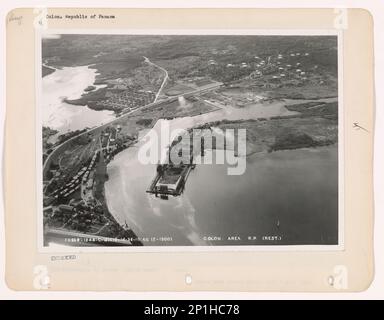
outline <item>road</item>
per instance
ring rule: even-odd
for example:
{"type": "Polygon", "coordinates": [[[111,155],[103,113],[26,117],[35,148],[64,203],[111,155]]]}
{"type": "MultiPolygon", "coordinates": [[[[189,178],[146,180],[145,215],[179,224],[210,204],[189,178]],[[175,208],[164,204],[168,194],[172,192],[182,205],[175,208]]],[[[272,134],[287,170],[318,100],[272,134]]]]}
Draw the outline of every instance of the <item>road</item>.
{"type": "Polygon", "coordinates": [[[94,131],[95,131],[101,127],[109,125],[118,120],[128,116],[135,112],[136,112],[146,107],[152,106],[156,104],[157,103],[152,102],[152,103],[139,107],[134,110],[133,110],[113,119],[110,121],[95,127],[87,130],[84,132],[70,138],[59,145],[49,154],[44,163],[43,170],[44,172],[47,163],[49,163],[50,158],[62,147],[66,144],[70,142],[83,135],[85,135],[94,131]]]}
{"type": "Polygon", "coordinates": [[[154,102],[157,102],[159,96],[169,77],[168,75],[168,71],[160,66],[152,62],[146,57],[144,55],[145,62],[154,66],[158,68],[164,72],[165,74],[164,80],[163,81],[155,97],[154,102]]]}
{"type": "MultiPolygon", "coordinates": [[[[175,96],[173,96],[159,102],[155,101],[151,103],[137,108],[118,117],[96,127],[89,129],[84,132],[77,135],[65,141],[56,147],[47,157],[43,165],[43,178],[45,175],[46,167],[53,155],[58,151],[66,144],[74,140],[83,135],[85,135],[97,130],[100,128],[111,124],[140,110],[147,107],[154,106],[158,104],[166,102],[179,97],[199,93],[211,90],[220,87],[223,83],[217,83],[216,85],[212,85],[208,87],[204,87],[188,92],[175,96]]],[[[161,87],[159,91],[160,93],[161,87]]],[[[164,86],[164,80],[163,83],[164,86]]]]}

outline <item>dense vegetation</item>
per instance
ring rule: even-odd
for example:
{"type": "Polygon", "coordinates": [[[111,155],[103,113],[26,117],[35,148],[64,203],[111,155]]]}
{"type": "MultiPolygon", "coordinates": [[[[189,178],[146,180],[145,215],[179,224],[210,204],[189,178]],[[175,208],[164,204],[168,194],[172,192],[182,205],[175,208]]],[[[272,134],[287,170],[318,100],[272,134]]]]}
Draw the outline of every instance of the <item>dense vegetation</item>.
{"type": "Polygon", "coordinates": [[[206,61],[213,58],[219,63],[233,63],[250,62],[257,55],[264,59],[277,54],[286,54],[299,48],[310,53],[311,59],[307,63],[319,65],[319,71],[324,70],[337,75],[337,38],[333,36],[297,36],[293,37],[281,36],[221,36],[211,35],[199,36],[195,35],[187,36],[178,36],[100,35],[61,35],[59,39],[43,39],[43,58],[49,65],[62,66],[94,65],[100,73],[99,78],[114,78],[132,73],[135,68],[139,67],[145,55],[154,61],[171,62],[169,66],[171,74],[181,78],[187,76],[209,75],[220,81],[224,80],[229,81],[242,76],[245,70],[239,70],[229,79],[227,70],[213,67],[207,68],[206,61]]]}
{"type": "Polygon", "coordinates": [[[303,133],[286,133],[288,134],[277,135],[275,138],[275,143],[271,146],[270,151],[285,150],[315,147],[329,145],[335,143],[330,140],[321,141],[317,141],[307,134],[303,133]]]}

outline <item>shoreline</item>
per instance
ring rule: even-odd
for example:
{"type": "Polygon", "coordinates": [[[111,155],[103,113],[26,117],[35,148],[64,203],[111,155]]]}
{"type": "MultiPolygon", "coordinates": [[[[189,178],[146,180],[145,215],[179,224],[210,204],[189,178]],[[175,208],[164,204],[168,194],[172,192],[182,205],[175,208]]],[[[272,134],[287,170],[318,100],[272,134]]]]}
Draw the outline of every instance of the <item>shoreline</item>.
{"type": "MultiPolygon", "coordinates": [[[[121,224],[108,207],[108,201],[106,200],[105,185],[106,180],[99,183],[102,183],[102,195],[98,198],[102,203],[103,210],[106,216],[119,226],[120,229],[116,235],[111,237],[116,237],[121,233],[128,232],[127,237],[125,238],[136,239],[132,244],[132,246],[143,245],[138,239],[133,229],[127,225],[127,222],[121,224]]],[[[274,121],[293,119],[299,119],[305,117],[311,118],[313,116],[305,116],[301,111],[298,115],[277,116],[265,118],[261,117],[254,119],[250,119],[230,120],[224,119],[214,122],[207,122],[203,124],[205,126],[215,124],[220,126],[220,124],[241,124],[246,122],[250,123],[265,122],[270,123],[274,121]]],[[[247,158],[258,155],[267,155],[274,152],[281,151],[293,151],[303,149],[313,150],[323,146],[313,146],[309,147],[303,146],[305,147],[297,147],[274,150],[250,151],[244,156],[247,158]]],[[[269,98],[268,102],[280,101],[284,102],[286,99],[302,101],[303,100],[308,100],[305,102],[297,103],[299,104],[311,103],[309,102],[316,100],[328,99],[320,96],[318,99],[308,99],[296,98],[298,99],[275,97],[277,98],[269,98]]],[[[111,110],[102,108],[98,109],[93,108],[86,104],[75,103],[77,101],[82,99],[82,98],[71,100],[63,99],[67,104],[82,106],[95,110],[100,111],[111,110]]],[[[160,119],[170,120],[177,118],[192,117],[197,115],[185,116],[160,117],[155,121],[154,121],[149,129],[153,128],[160,119]]],[[[84,89],[82,96],[85,94],[88,95],[94,93],[99,93],[99,90],[107,89],[111,86],[107,84],[107,88],[101,88],[88,92],[84,89]]],[[[223,109],[215,105],[215,109],[205,112],[199,113],[202,115],[223,109]]],[[[136,143],[130,145],[116,153],[114,156],[130,148],[135,146],[136,143]]],[[[89,132],[102,126],[107,125],[105,124],[92,129],[85,131],[89,132]]],[[[130,113],[126,114],[128,120],[131,117],[130,113]]],[[[110,122],[112,123],[120,117],[116,117],[110,122]]],[[[97,70],[97,68],[91,68],[91,66],[87,66],[88,68],[97,70]]],[[[105,165],[107,169],[110,160],[105,165]]],[[[333,96],[329,98],[337,99],[338,98],[333,96]]],[[[96,84],[97,80],[95,80],[92,85],[96,84]]],[[[292,103],[293,106],[298,104],[292,103]]],[[[288,110],[289,106],[285,106],[288,110]]],[[[337,144],[335,143],[329,144],[330,145],[337,144]]],[[[133,113],[138,110],[134,110],[133,113]]],[[[125,116],[125,114],[119,116],[125,116]]]]}
{"type": "MultiPolygon", "coordinates": [[[[337,147],[338,142],[336,138],[336,141],[330,141],[326,143],[322,144],[314,145],[306,145],[279,149],[275,150],[271,150],[271,148],[265,148],[260,151],[251,150],[244,155],[247,160],[254,156],[267,156],[272,155],[276,153],[287,151],[298,151],[305,150],[312,151],[317,149],[319,150],[323,150],[327,148],[337,147]]],[[[203,124],[202,126],[217,125],[215,126],[219,128],[222,123],[226,125],[231,125],[235,124],[238,125],[244,123],[272,123],[280,121],[295,119],[303,119],[303,114],[299,114],[294,117],[290,116],[282,116],[277,119],[273,117],[266,119],[262,118],[258,119],[236,120],[228,120],[224,119],[218,122],[208,122],[203,124]]],[[[122,150],[118,154],[135,146],[137,142],[122,150]]],[[[307,120],[316,119],[319,117],[306,117],[307,120]]],[[[151,129],[156,125],[157,121],[152,124],[151,129]]],[[[192,128],[187,128],[187,131],[194,129],[192,128]]],[[[333,121],[331,120],[323,119],[326,121],[333,121]]],[[[196,166],[196,170],[198,170],[198,166],[196,166]]],[[[116,217],[115,221],[119,221],[116,217]]],[[[217,111],[213,110],[209,112],[217,111]]],[[[114,214],[111,212],[112,216],[114,214]]],[[[108,203],[108,201],[105,202],[108,203]]]]}
{"type": "Polygon", "coordinates": [[[266,151],[255,151],[248,154],[247,152],[246,157],[247,158],[259,155],[271,155],[276,153],[280,153],[292,151],[304,150],[309,151],[313,151],[319,149],[324,149],[328,148],[337,147],[338,143],[339,142],[334,142],[334,143],[326,145],[309,147],[305,147],[288,149],[283,149],[271,151],[272,152],[266,151]]]}

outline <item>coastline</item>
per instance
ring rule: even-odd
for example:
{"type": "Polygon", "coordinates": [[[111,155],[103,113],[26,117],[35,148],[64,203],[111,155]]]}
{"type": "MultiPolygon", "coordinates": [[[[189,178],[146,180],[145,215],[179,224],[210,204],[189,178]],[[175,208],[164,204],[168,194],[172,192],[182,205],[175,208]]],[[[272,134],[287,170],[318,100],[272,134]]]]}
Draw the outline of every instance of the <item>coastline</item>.
{"type": "MultiPolygon", "coordinates": [[[[204,123],[203,125],[194,128],[205,127],[210,128],[215,127],[225,129],[226,127],[231,128],[239,128],[246,126],[248,130],[250,126],[254,129],[260,126],[270,126],[269,131],[264,131],[265,136],[255,135],[259,138],[255,140],[247,140],[247,152],[245,156],[248,160],[253,156],[261,155],[277,154],[284,151],[319,150],[323,150],[328,147],[332,147],[337,146],[337,134],[333,135],[332,132],[326,132],[322,130],[314,131],[318,134],[324,135],[322,140],[311,140],[295,146],[290,145],[276,149],[272,149],[271,147],[275,142],[276,137],[270,133],[283,124],[291,129],[293,128],[297,129],[298,124],[304,128],[313,128],[314,125],[319,122],[322,124],[326,123],[334,125],[337,132],[337,122],[320,116],[306,116],[302,114],[296,114],[298,115],[281,116],[271,117],[267,119],[263,118],[242,120],[227,120],[225,119],[218,121],[204,123]],[[267,140],[268,144],[258,142],[258,141],[267,140]]],[[[156,122],[152,122],[151,128],[154,128],[156,122]]],[[[190,128],[186,130],[190,132],[193,128],[190,128]]],[[[134,144],[128,147],[130,148],[134,147],[134,144]]],[[[199,170],[198,165],[195,170],[199,170]]],[[[120,221],[116,217],[115,220],[120,221]]]]}
{"type": "MultiPolygon", "coordinates": [[[[204,126],[208,126],[212,125],[219,126],[219,128],[222,123],[224,126],[233,125],[240,126],[244,124],[244,123],[253,124],[265,122],[266,123],[272,123],[275,121],[288,121],[291,119],[310,119],[314,116],[304,117],[302,113],[294,116],[277,116],[266,119],[262,118],[257,119],[237,120],[227,120],[225,119],[211,123],[205,123],[204,126]]],[[[102,183],[103,191],[102,197],[99,198],[103,205],[103,209],[106,215],[114,221],[122,229],[121,232],[128,232],[126,238],[134,239],[138,237],[132,229],[128,230],[124,228],[124,223],[120,223],[114,216],[108,207],[105,194],[105,181],[102,183]]],[[[271,151],[267,148],[260,151],[250,149],[252,150],[247,152],[246,157],[250,157],[251,155],[262,154],[266,154],[271,151]]],[[[160,116],[158,120],[163,119],[180,118],[176,116],[174,117],[164,117],[164,118],[160,116]]],[[[133,147],[133,143],[124,149],[120,150],[115,155],[129,148],[133,147]]],[[[152,121],[151,126],[149,129],[154,127],[157,121],[152,121]]],[[[142,245],[141,241],[137,241],[134,245],[142,245]]],[[[204,113],[209,113],[217,110],[218,108],[217,106],[215,109],[204,113]]],[[[305,147],[299,147],[293,149],[305,149],[305,147]]],[[[131,115],[127,115],[127,119],[129,119],[131,115]]],[[[280,150],[274,150],[273,152],[282,151],[280,150]]],[[[248,146],[246,150],[249,150],[248,146]]],[[[107,166],[109,162],[105,164],[107,166]]]]}

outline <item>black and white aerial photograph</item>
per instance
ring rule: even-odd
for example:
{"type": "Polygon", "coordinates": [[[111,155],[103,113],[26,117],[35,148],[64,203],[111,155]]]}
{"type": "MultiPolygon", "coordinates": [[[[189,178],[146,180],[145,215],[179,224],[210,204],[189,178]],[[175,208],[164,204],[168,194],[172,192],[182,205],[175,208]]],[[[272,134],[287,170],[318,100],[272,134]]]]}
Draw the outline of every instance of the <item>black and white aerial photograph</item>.
{"type": "Polygon", "coordinates": [[[42,146],[37,159],[42,164],[41,203],[41,236],[45,248],[80,247],[207,247],[219,249],[234,246],[249,247],[336,246],[340,245],[339,180],[339,82],[338,35],[218,35],[212,34],[190,35],[162,34],[46,34],[41,37],[41,59],[37,66],[41,72],[38,128],[42,146]]]}

